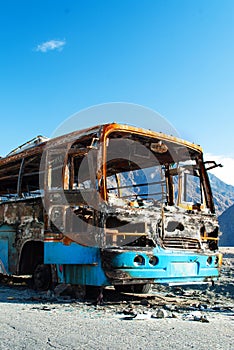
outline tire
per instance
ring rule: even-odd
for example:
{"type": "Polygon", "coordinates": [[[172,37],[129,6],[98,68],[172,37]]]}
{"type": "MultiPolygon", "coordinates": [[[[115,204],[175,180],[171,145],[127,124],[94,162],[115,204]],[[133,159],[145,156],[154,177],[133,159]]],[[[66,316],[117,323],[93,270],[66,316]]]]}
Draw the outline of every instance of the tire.
{"type": "Polygon", "coordinates": [[[33,285],[34,289],[41,291],[44,291],[50,289],[52,281],[51,265],[40,264],[36,266],[36,267],[33,274],[33,285]]]}
{"type": "Polygon", "coordinates": [[[132,285],[115,285],[114,287],[117,292],[120,293],[131,293],[133,292],[132,287],[132,285]]]}
{"type": "Polygon", "coordinates": [[[121,293],[131,293],[142,294],[146,294],[150,291],[151,287],[151,284],[135,284],[133,285],[115,285],[114,287],[117,292],[121,293]]]}
{"type": "Polygon", "coordinates": [[[147,283],[149,284],[144,284],[134,285],[132,286],[133,288],[134,293],[142,294],[146,294],[150,291],[151,287],[151,284],[147,283]]]}

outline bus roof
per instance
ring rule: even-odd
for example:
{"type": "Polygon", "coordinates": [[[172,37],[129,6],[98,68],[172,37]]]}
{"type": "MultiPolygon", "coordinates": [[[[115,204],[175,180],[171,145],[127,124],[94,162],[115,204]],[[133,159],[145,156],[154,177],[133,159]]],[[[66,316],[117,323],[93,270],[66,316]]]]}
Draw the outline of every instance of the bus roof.
{"type": "Polygon", "coordinates": [[[83,137],[88,136],[93,134],[97,134],[101,135],[102,133],[107,136],[114,132],[126,132],[152,138],[156,138],[177,144],[183,145],[188,148],[198,152],[198,153],[202,153],[202,149],[200,146],[190,142],[177,137],[160,132],[155,131],[125,124],[119,124],[115,122],[111,123],[94,126],[86,129],[81,130],[77,130],[51,139],[46,138],[42,136],[39,136],[29,141],[18,147],[12,151],[4,157],[0,158],[0,165],[3,164],[9,160],[13,160],[34,154],[41,153],[46,145],[53,148],[60,145],[72,142],[83,137]]]}

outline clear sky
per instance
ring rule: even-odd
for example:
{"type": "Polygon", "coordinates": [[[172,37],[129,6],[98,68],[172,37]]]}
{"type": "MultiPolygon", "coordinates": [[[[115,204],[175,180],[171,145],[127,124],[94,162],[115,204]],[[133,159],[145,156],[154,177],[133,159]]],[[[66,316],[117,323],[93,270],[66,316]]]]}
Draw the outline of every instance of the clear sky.
{"type": "Polygon", "coordinates": [[[226,166],[219,176],[229,183],[234,184],[234,151],[234,0],[59,0],[0,0],[0,109],[1,125],[0,154],[4,155],[18,145],[39,134],[50,136],[60,123],[80,110],[97,104],[111,102],[126,102],[139,104],[155,110],[165,117],[178,131],[181,137],[202,145],[204,152],[224,160],[226,166]]]}

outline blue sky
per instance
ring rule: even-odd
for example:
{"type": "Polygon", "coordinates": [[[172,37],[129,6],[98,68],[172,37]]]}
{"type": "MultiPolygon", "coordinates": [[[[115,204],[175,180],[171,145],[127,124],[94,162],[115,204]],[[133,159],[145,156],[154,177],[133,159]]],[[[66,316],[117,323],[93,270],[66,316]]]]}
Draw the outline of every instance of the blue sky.
{"type": "Polygon", "coordinates": [[[234,6],[234,0],[72,0],[0,0],[0,40],[1,44],[0,67],[0,107],[1,125],[0,154],[4,155],[12,149],[38,134],[50,136],[60,123],[78,111],[97,104],[112,102],[126,102],[139,104],[155,110],[165,117],[178,131],[180,136],[201,145],[206,153],[224,160],[226,165],[220,177],[229,183],[234,184],[234,178],[231,174],[231,168],[234,174],[234,6]]]}

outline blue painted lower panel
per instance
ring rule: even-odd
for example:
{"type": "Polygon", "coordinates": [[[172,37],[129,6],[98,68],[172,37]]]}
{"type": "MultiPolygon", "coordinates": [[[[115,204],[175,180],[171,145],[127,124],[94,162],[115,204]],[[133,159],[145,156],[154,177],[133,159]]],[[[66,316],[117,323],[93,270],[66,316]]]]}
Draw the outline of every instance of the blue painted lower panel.
{"type": "Polygon", "coordinates": [[[219,254],[212,254],[208,255],[189,252],[168,251],[161,249],[153,249],[151,253],[143,251],[135,251],[119,252],[119,254],[115,251],[114,257],[112,261],[112,268],[116,271],[121,271],[129,276],[129,279],[151,279],[156,283],[169,283],[181,281],[188,283],[188,281],[193,282],[197,282],[206,281],[210,279],[216,280],[219,275],[219,254]],[[157,263],[153,266],[150,262],[152,256],[157,257],[157,263]],[[141,265],[139,263],[139,259],[134,259],[140,256],[141,265]]]}
{"type": "Polygon", "coordinates": [[[97,247],[90,247],[82,246],[76,243],[72,243],[69,245],[65,245],[61,242],[45,242],[44,249],[44,264],[53,264],[57,265],[57,269],[58,279],[60,283],[78,284],[85,285],[105,286],[110,284],[107,279],[101,266],[100,249],[97,247]]]}
{"type": "Polygon", "coordinates": [[[219,275],[219,253],[207,255],[191,252],[169,251],[159,248],[152,248],[141,250],[107,249],[100,252],[100,248],[96,247],[87,247],[72,243],[69,245],[65,245],[61,242],[45,242],[45,255],[44,262],[47,264],[56,264],[57,268],[59,281],[62,283],[103,286],[113,284],[130,283],[133,279],[135,284],[139,280],[149,280],[156,283],[182,283],[194,282],[198,283],[209,280],[216,280],[219,275]],[[152,257],[156,257],[156,263],[152,265],[152,257]],[[140,256],[142,259],[135,259],[140,256]]]}
{"type": "Polygon", "coordinates": [[[100,249],[96,247],[90,247],[82,246],[76,243],[71,243],[70,245],[66,245],[61,242],[44,242],[44,263],[47,264],[96,264],[100,262],[100,249]]]}
{"type": "Polygon", "coordinates": [[[100,265],[96,266],[86,265],[65,265],[63,266],[64,270],[64,281],[65,283],[76,284],[86,285],[99,286],[105,286],[110,285],[110,284],[105,275],[103,270],[100,265]]]}
{"type": "MultiPolygon", "coordinates": [[[[200,278],[205,279],[208,277],[218,277],[219,273],[218,273],[217,269],[213,269],[211,268],[202,270],[202,273],[199,274],[189,273],[189,271],[184,270],[184,272],[180,274],[179,273],[173,274],[169,272],[169,268],[165,270],[159,269],[156,268],[151,270],[147,269],[138,269],[134,268],[136,269],[121,269],[121,271],[126,273],[129,275],[129,279],[153,279],[155,282],[165,280],[165,284],[169,278],[171,282],[174,279],[176,282],[178,278],[187,280],[189,279],[192,281],[190,282],[195,281],[200,278]]],[[[171,265],[169,264],[168,264],[168,268],[171,265]]]]}
{"type": "Polygon", "coordinates": [[[18,253],[15,245],[16,231],[15,227],[12,225],[5,225],[5,224],[0,226],[0,265],[1,263],[0,272],[2,268],[4,274],[15,274],[17,273],[18,253]]]}
{"type": "Polygon", "coordinates": [[[7,272],[8,274],[8,239],[0,239],[0,273],[6,274],[7,272]]]}

